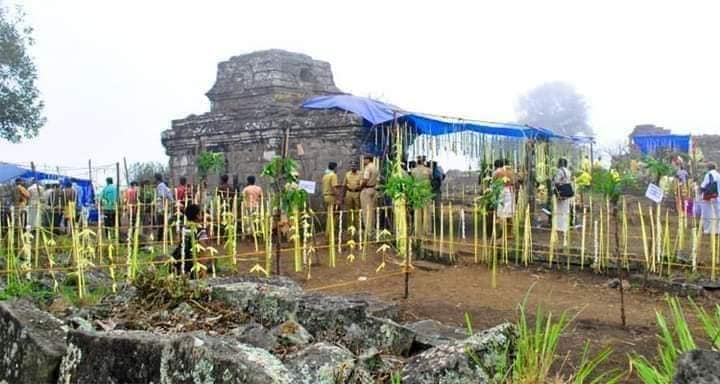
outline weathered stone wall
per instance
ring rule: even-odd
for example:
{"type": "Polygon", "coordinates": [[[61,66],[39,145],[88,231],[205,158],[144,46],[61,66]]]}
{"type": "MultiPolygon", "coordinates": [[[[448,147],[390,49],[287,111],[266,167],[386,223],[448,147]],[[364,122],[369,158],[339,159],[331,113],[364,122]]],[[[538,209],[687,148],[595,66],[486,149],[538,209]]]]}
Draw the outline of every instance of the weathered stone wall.
{"type": "Polygon", "coordinates": [[[720,162],[720,135],[699,135],[697,136],[693,136],[694,143],[700,148],[706,160],[713,161],[717,163],[720,162]]]}
{"type": "MultiPolygon", "coordinates": [[[[241,183],[250,175],[259,176],[261,170],[267,159],[280,154],[285,129],[290,131],[289,154],[300,162],[301,178],[319,182],[328,162],[337,161],[342,171],[350,160],[360,158],[363,135],[362,120],[354,115],[338,111],[308,111],[300,108],[301,102],[312,96],[341,92],[334,83],[329,64],[304,55],[277,50],[269,50],[234,57],[218,65],[217,81],[207,95],[211,102],[211,112],[172,121],[172,128],[162,133],[162,142],[170,159],[171,174],[175,180],[181,176],[197,182],[195,158],[203,150],[224,152],[226,159],[226,173],[241,183]],[[297,154],[297,144],[303,145],[304,155],[297,154]]],[[[258,176],[259,184],[263,185],[264,181],[258,176]]]]}
{"type": "Polygon", "coordinates": [[[672,134],[671,130],[652,124],[642,124],[640,125],[636,125],[632,132],[631,132],[630,136],[645,135],[659,135],[672,134]]]}
{"type": "Polygon", "coordinates": [[[330,66],[327,62],[316,60],[307,55],[278,50],[267,50],[236,56],[218,64],[217,79],[211,90],[206,94],[212,103],[211,111],[224,113],[233,112],[244,114],[254,114],[259,112],[266,115],[284,108],[294,108],[309,96],[341,92],[335,85],[330,66]]]}

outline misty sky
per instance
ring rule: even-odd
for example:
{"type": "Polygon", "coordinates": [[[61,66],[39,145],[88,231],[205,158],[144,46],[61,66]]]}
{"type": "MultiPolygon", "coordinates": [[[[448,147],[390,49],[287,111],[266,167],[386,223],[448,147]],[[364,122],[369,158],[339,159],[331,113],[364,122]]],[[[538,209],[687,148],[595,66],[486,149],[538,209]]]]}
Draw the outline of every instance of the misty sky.
{"type": "Polygon", "coordinates": [[[39,71],[39,85],[46,107],[48,121],[38,138],[22,144],[0,143],[0,161],[84,167],[90,157],[95,164],[109,164],[127,157],[129,161],[166,160],[159,133],[170,127],[170,120],[208,111],[209,104],[204,94],[214,83],[217,63],[234,55],[272,47],[301,52],[332,63],[336,84],[346,92],[379,98],[410,110],[494,121],[513,121],[516,97],[544,81],[560,80],[574,84],[590,104],[591,123],[602,144],[609,145],[625,137],[636,123],[655,123],[683,133],[720,133],[719,93],[720,87],[720,23],[716,22],[720,7],[716,2],[612,1],[494,1],[363,1],[352,7],[347,1],[84,1],[22,0],[37,41],[33,51],[39,71]]]}

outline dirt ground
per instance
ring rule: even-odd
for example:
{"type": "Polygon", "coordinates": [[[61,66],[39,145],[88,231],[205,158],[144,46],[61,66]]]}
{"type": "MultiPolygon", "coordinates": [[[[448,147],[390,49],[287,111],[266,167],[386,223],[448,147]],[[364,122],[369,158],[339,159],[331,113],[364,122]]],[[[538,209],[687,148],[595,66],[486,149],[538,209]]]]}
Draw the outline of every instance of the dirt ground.
{"type": "MultiPolygon", "coordinates": [[[[558,353],[567,357],[564,364],[555,368],[567,374],[579,360],[586,340],[591,344],[591,351],[597,351],[607,345],[612,346],[614,353],[606,364],[607,368],[629,369],[628,354],[636,352],[654,359],[656,351],[655,310],[665,311],[664,293],[646,291],[639,287],[633,287],[625,292],[627,327],[621,327],[619,290],[606,287],[610,277],[584,272],[550,271],[540,266],[525,268],[509,266],[498,269],[497,288],[491,288],[491,271],[485,266],[473,264],[470,259],[461,261],[461,265],[441,268],[435,271],[414,269],[409,284],[410,298],[404,299],[404,277],[400,272],[400,266],[389,262],[383,271],[375,272],[382,259],[373,252],[368,252],[367,260],[351,262],[339,257],[336,268],[327,268],[322,257],[319,264],[313,266],[311,279],[307,280],[305,274],[297,274],[289,270],[290,262],[284,262],[283,270],[309,290],[333,294],[368,293],[387,301],[397,302],[401,306],[403,320],[408,321],[431,318],[453,325],[464,326],[464,314],[470,313],[475,330],[494,326],[504,321],[516,321],[517,307],[532,288],[528,302],[528,311],[533,315],[537,306],[557,317],[564,311],[574,318],[561,341],[558,353]]],[[[717,297],[702,299],[701,303],[711,303],[717,297]]],[[[636,382],[635,377],[629,376],[626,383],[636,382]]]]}

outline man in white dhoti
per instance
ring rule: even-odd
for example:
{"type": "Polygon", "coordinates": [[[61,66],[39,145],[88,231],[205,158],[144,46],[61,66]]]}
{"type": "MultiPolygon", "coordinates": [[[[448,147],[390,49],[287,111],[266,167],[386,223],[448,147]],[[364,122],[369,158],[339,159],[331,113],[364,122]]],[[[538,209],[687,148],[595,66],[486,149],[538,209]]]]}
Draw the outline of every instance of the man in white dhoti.
{"type": "MultiPolygon", "coordinates": [[[[560,232],[566,232],[569,230],[570,216],[570,210],[572,198],[565,198],[558,195],[555,208],[552,213],[555,224],[555,229],[560,232]]],[[[568,168],[568,163],[566,159],[562,158],[558,162],[558,168],[553,178],[553,182],[556,190],[559,190],[562,185],[570,184],[572,181],[571,177],[572,177],[571,173],[568,168]]]]}
{"type": "Polygon", "coordinates": [[[43,215],[42,211],[43,205],[43,188],[37,180],[33,179],[31,185],[28,189],[29,195],[30,195],[28,205],[28,213],[27,222],[29,227],[34,229],[42,226],[42,221],[43,215]]]}
{"type": "Polygon", "coordinates": [[[704,234],[711,234],[715,235],[720,234],[720,201],[718,201],[718,184],[720,181],[720,174],[717,170],[717,165],[710,161],[707,165],[708,171],[705,175],[700,185],[700,189],[702,194],[701,213],[704,234]]]}
{"type": "Polygon", "coordinates": [[[508,160],[495,160],[495,170],[493,173],[493,180],[499,180],[503,182],[503,189],[497,211],[497,216],[500,220],[505,219],[509,224],[515,213],[515,195],[514,191],[515,177],[508,160]]]}

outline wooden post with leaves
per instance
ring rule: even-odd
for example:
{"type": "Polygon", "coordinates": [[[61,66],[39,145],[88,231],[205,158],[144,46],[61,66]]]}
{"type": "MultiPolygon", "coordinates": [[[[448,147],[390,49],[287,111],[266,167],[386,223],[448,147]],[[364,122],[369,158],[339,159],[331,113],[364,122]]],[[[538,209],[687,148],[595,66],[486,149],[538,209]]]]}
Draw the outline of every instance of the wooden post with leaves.
{"type": "MultiPolygon", "coordinates": [[[[281,243],[280,224],[283,211],[291,212],[304,210],[307,202],[307,192],[298,187],[299,175],[298,166],[296,162],[288,157],[289,128],[286,128],[281,152],[282,156],[273,158],[269,163],[264,166],[261,175],[272,179],[272,185],[275,192],[273,196],[271,206],[274,212],[268,212],[268,217],[275,216],[276,220],[274,225],[276,229],[277,235],[275,243],[276,247],[275,251],[276,261],[275,271],[278,276],[281,272],[280,264],[281,248],[281,243]]],[[[271,237],[273,227],[266,229],[271,237]]]]}
{"type": "Polygon", "coordinates": [[[393,212],[398,223],[396,237],[405,240],[396,242],[399,253],[403,255],[404,289],[404,298],[409,298],[409,276],[412,268],[411,259],[410,233],[407,228],[409,221],[409,209],[421,209],[429,204],[433,196],[430,180],[417,180],[405,172],[402,167],[403,141],[401,130],[396,126],[396,137],[394,145],[395,159],[390,161],[391,167],[390,176],[385,184],[384,194],[390,197],[393,201],[393,212]],[[405,220],[400,220],[401,216],[405,220]]]}
{"type": "Polygon", "coordinates": [[[608,171],[601,169],[596,169],[593,171],[592,184],[593,189],[604,194],[604,195],[612,205],[612,214],[614,221],[614,231],[615,245],[614,249],[619,286],[620,298],[621,320],[622,326],[626,327],[626,320],[624,302],[624,289],[623,285],[624,277],[624,270],[620,255],[620,248],[619,231],[620,223],[618,213],[618,203],[623,192],[629,187],[633,185],[635,181],[631,174],[626,172],[621,175],[616,171],[612,169],[608,171]]]}
{"type": "MultiPolygon", "coordinates": [[[[276,248],[276,275],[281,275],[281,270],[280,262],[281,256],[281,241],[280,224],[282,217],[282,207],[279,203],[276,209],[276,223],[277,227],[276,248]]],[[[288,126],[285,130],[281,150],[281,157],[284,164],[288,154],[289,137],[290,129],[288,126]]],[[[277,193],[282,193],[285,181],[285,176],[283,172],[280,172],[276,181],[276,185],[277,193]]]]}

